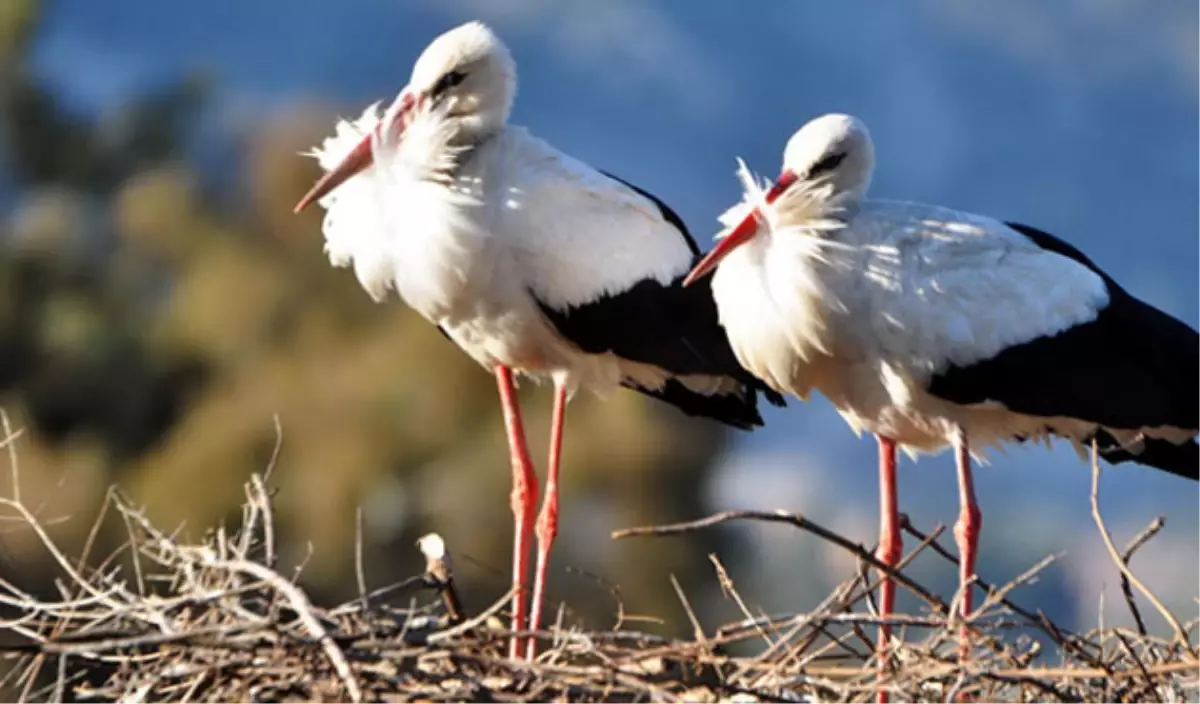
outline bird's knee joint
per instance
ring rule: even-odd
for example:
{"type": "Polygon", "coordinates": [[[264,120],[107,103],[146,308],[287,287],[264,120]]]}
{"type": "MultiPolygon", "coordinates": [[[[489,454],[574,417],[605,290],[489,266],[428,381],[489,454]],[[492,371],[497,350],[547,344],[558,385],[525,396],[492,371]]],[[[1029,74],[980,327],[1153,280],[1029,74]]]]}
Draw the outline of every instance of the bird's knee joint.
{"type": "Polygon", "coordinates": [[[548,513],[543,513],[541,517],[538,521],[535,529],[538,540],[544,544],[549,543],[554,541],[557,535],[557,516],[552,516],[548,513]]]}
{"type": "Polygon", "coordinates": [[[902,544],[900,538],[896,537],[895,538],[882,540],[876,551],[876,558],[885,564],[889,565],[895,565],[900,559],[902,552],[902,544]]]}
{"type": "Polygon", "coordinates": [[[514,485],[510,495],[510,506],[515,517],[522,518],[527,514],[531,520],[536,503],[538,491],[536,485],[530,482],[518,480],[514,485]]]}
{"type": "Polygon", "coordinates": [[[981,513],[976,506],[971,506],[963,509],[954,527],[954,533],[957,540],[961,543],[972,540],[978,537],[982,526],[982,518],[981,513]]]}
{"type": "Polygon", "coordinates": [[[554,502],[547,502],[539,516],[535,528],[536,534],[539,540],[544,543],[552,542],[557,537],[558,515],[558,506],[556,501],[554,502]]]}

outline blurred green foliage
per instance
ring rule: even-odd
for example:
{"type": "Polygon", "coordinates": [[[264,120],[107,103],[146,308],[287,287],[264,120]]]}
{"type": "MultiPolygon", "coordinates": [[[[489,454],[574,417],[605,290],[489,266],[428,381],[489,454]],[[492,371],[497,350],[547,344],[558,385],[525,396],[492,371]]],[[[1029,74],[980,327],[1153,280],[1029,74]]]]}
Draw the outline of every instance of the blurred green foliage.
{"type": "MultiPolygon", "coordinates": [[[[141,97],[98,119],[69,115],[21,63],[36,26],[37,0],[0,2],[0,183],[13,183],[11,206],[0,220],[0,403],[26,431],[19,443],[23,499],[48,519],[71,516],[53,529],[68,548],[79,549],[104,493],[113,482],[136,498],[162,526],[200,532],[240,516],[243,480],[266,467],[276,442],[275,415],[283,428],[282,453],[274,470],[281,548],[321,599],[353,596],[356,511],[362,506],[366,576],[374,587],[419,571],[414,539],[428,530],[441,531],[457,554],[466,599],[476,608],[505,591],[511,552],[508,457],[492,378],[398,300],[373,305],[349,271],[331,269],[322,253],[318,211],[293,216],[290,208],[316,175],[315,163],[297,155],[324,136],[338,110],[311,107],[267,117],[244,141],[235,172],[208,184],[190,160],[196,119],[221,87],[194,76],[141,97]]],[[[601,401],[582,395],[569,407],[564,466],[564,511],[551,590],[603,625],[614,616],[606,585],[563,569],[575,565],[619,584],[628,609],[663,613],[677,608],[666,574],[709,574],[702,545],[684,540],[611,543],[608,530],[630,524],[698,517],[700,488],[726,431],[626,391],[601,401]]],[[[48,589],[54,571],[28,532],[3,535],[2,569],[33,588],[48,589]]],[[[550,393],[527,384],[522,391],[532,447],[546,447],[550,393]]],[[[110,550],[122,535],[110,525],[101,539],[110,550]]]]}

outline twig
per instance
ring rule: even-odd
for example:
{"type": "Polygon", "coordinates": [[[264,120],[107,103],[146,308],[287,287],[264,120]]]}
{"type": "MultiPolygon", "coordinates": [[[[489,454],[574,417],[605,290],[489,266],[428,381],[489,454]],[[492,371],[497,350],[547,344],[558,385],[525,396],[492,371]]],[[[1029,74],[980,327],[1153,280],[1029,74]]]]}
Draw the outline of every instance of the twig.
{"type": "MultiPolygon", "coordinates": [[[[1081,648],[1077,642],[1078,636],[1069,630],[1060,627],[1054,623],[1042,612],[1032,613],[1007,598],[1001,598],[999,602],[1047,635],[1058,647],[1082,657],[1094,666],[1100,667],[1104,664],[1081,648]]],[[[930,545],[934,552],[955,566],[959,565],[959,559],[947,550],[937,541],[933,540],[930,545]]],[[[902,529],[920,540],[928,537],[909,522],[902,521],[902,529]]],[[[997,587],[980,579],[976,576],[976,584],[991,594],[997,587]]]]}
{"type": "Polygon", "coordinates": [[[1142,673],[1148,685],[1148,688],[1156,701],[1162,702],[1162,698],[1158,693],[1153,685],[1153,680],[1144,662],[1138,655],[1125,636],[1118,631],[1114,631],[1114,633],[1121,643],[1124,650],[1130,658],[1142,673]]]}
{"type": "Polygon", "coordinates": [[[485,623],[499,612],[509,603],[517,587],[511,587],[505,595],[486,610],[473,618],[462,622],[452,627],[430,635],[427,640],[431,644],[444,642],[463,634],[485,623]]]}
{"type": "Polygon", "coordinates": [[[270,479],[277,466],[281,452],[283,439],[283,432],[281,420],[278,413],[274,413],[272,417],[275,434],[275,442],[270,459],[269,459],[263,475],[257,483],[261,485],[270,479]]]}
{"type": "Polygon", "coordinates": [[[67,674],[66,672],[67,658],[65,654],[59,656],[53,692],[50,698],[50,702],[64,702],[65,687],[67,680],[67,674]]]}
{"type": "Polygon", "coordinates": [[[309,633],[321,646],[342,683],[351,701],[356,703],[362,701],[362,692],[345,656],[337,644],[313,613],[312,605],[307,596],[293,583],[266,566],[246,560],[233,560],[223,561],[216,559],[214,555],[208,555],[207,563],[214,568],[243,573],[252,576],[273,588],[287,599],[290,606],[309,633]]]}
{"type": "MultiPolygon", "coordinates": [[[[884,577],[878,577],[872,580],[864,568],[860,560],[856,583],[865,585],[861,593],[848,595],[840,608],[845,609],[851,608],[860,601],[867,599],[871,612],[877,612],[877,608],[871,596],[883,581],[884,577]]],[[[926,549],[930,547],[938,547],[935,541],[946,530],[943,525],[937,524],[928,536],[920,535],[918,545],[901,558],[895,567],[897,571],[904,569],[926,549]]],[[[901,526],[908,524],[907,514],[901,514],[901,526]]],[[[950,613],[949,605],[945,605],[945,613],[950,613]]],[[[867,641],[866,646],[873,648],[873,644],[867,641]]]]}
{"type": "Polygon", "coordinates": [[[361,506],[357,506],[355,517],[355,576],[361,608],[365,613],[368,607],[363,549],[363,514],[361,506]]]}
{"type": "MultiPolygon", "coordinates": [[[[369,603],[378,599],[383,596],[412,587],[425,587],[425,576],[421,574],[412,576],[400,581],[373,590],[365,594],[366,601],[369,603]]],[[[357,599],[332,609],[327,613],[331,617],[336,617],[357,611],[362,612],[362,602],[357,599]]]]}
{"type": "MultiPolygon", "coordinates": [[[[716,553],[710,553],[708,557],[714,566],[722,592],[726,596],[733,599],[741,611],[749,621],[753,622],[754,618],[735,586],[727,571],[716,553]]],[[[774,640],[755,622],[755,628],[769,647],[774,645],[774,640]]]]}
{"type": "Polygon", "coordinates": [[[695,613],[686,595],[674,574],[670,574],[670,581],[680,601],[693,628],[693,634],[696,641],[702,644],[707,644],[707,638],[698,618],[695,613]]]}
{"type": "Polygon", "coordinates": [[[890,577],[920,597],[936,610],[945,613],[947,608],[943,602],[927,590],[890,566],[886,565],[859,545],[811,521],[799,514],[779,510],[774,512],[739,510],[731,510],[718,513],[702,519],[666,525],[633,527],[615,531],[610,535],[614,539],[638,536],[663,536],[679,534],[702,529],[737,520],[753,520],[788,524],[809,532],[850,552],[890,577]]]}
{"type": "MultiPolygon", "coordinates": [[[[1109,672],[1101,668],[1081,667],[1050,667],[1017,669],[1013,668],[1000,668],[990,669],[969,664],[940,664],[928,668],[919,674],[926,679],[946,676],[963,669],[972,673],[1011,678],[1034,678],[1046,680],[1057,679],[1093,679],[1111,677],[1119,679],[1129,679],[1143,676],[1142,670],[1113,670],[1109,672]]],[[[1200,671],[1200,663],[1193,661],[1167,663],[1145,667],[1147,672],[1152,675],[1161,675],[1200,671]]],[[[827,677],[855,677],[863,674],[863,670],[859,667],[813,665],[808,668],[808,672],[827,677]]]]}
{"type": "Polygon", "coordinates": [[[979,616],[995,605],[1006,601],[1006,596],[1018,587],[1031,581],[1043,570],[1057,560],[1061,555],[1053,554],[1047,556],[1019,575],[995,591],[989,591],[982,604],[978,606],[967,621],[973,621],[979,616]]]}
{"type": "MultiPolygon", "coordinates": [[[[275,548],[274,521],[271,495],[266,487],[265,482],[270,475],[273,464],[268,466],[265,477],[256,473],[251,475],[251,486],[256,497],[255,502],[261,514],[261,520],[263,527],[263,538],[264,562],[270,569],[275,567],[277,558],[275,548]]],[[[274,463],[282,441],[282,430],[277,426],[277,442],[271,462],[274,463]]]]}
{"type": "MultiPolygon", "coordinates": [[[[870,598],[874,590],[883,579],[870,580],[861,561],[857,560],[858,571],[855,577],[837,589],[813,611],[818,614],[847,611],[860,601],[866,599],[870,602],[868,610],[873,617],[878,617],[878,612],[870,598]],[[865,588],[855,596],[855,590],[861,583],[865,588]]],[[[864,660],[868,657],[845,643],[845,639],[836,637],[829,633],[824,620],[812,620],[813,630],[800,644],[779,661],[780,666],[799,659],[805,650],[822,634],[831,640],[830,646],[838,646],[855,656],[864,660]]],[[[924,539],[898,562],[894,569],[902,570],[916,558],[945,528],[938,524],[929,537],[924,539]]],[[[874,645],[865,635],[857,622],[851,621],[851,632],[870,653],[874,650],[874,645]]],[[[798,622],[778,643],[789,643],[796,632],[808,622],[798,622]]],[[[768,657],[775,648],[767,648],[762,657],[768,657]]],[[[907,516],[903,516],[902,522],[907,522],[907,516]]]]}
{"type": "Polygon", "coordinates": [[[0,407],[0,428],[3,432],[3,438],[0,438],[0,447],[6,448],[9,456],[11,484],[11,501],[20,505],[21,501],[19,475],[19,462],[14,442],[21,436],[22,431],[13,432],[8,414],[4,409],[0,407]]]}
{"type": "Polygon", "coordinates": [[[617,611],[611,631],[621,631],[627,619],[623,599],[619,585],[602,576],[585,569],[568,565],[564,570],[568,573],[579,574],[595,582],[609,593],[612,598],[617,611]]]}
{"type": "MultiPolygon", "coordinates": [[[[144,597],[146,595],[145,582],[140,555],[138,550],[131,550],[130,557],[133,567],[138,594],[144,597]]],[[[122,513],[122,521],[126,529],[128,540],[131,544],[135,542],[134,532],[132,523],[128,514],[122,513]]],[[[79,568],[81,572],[84,560],[80,560],[79,568]]],[[[108,500],[104,503],[107,507],[108,500]]]]}
{"type": "Polygon", "coordinates": [[[220,643],[222,639],[241,633],[254,631],[270,623],[264,619],[257,622],[219,626],[194,628],[186,632],[164,633],[148,633],[125,636],[84,638],[61,641],[50,641],[4,646],[0,646],[0,652],[31,652],[58,655],[95,655],[111,651],[155,648],[163,645],[181,643],[195,644],[208,642],[220,643]]]}
{"type": "MultiPolygon", "coordinates": [[[[930,548],[937,554],[955,566],[960,565],[957,557],[945,549],[936,539],[936,535],[927,535],[910,523],[902,521],[901,525],[902,529],[922,541],[928,540],[930,548]]],[[[1021,616],[1031,623],[1040,627],[1043,625],[1042,618],[1035,614],[1023,608],[1006,598],[1001,598],[999,602],[1015,613],[1021,616]]],[[[976,585],[987,592],[993,592],[997,587],[977,577],[976,585]]]]}
{"type": "MultiPolygon", "coordinates": [[[[1165,519],[1162,515],[1154,519],[1128,543],[1121,557],[1123,563],[1128,566],[1135,551],[1152,538],[1165,526],[1165,519]]],[[[1147,632],[1143,619],[1136,604],[1129,580],[1122,571],[1120,578],[1120,586],[1127,605],[1135,621],[1139,635],[1145,636],[1147,632]]]]}
{"type": "Polygon", "coordinates": [[[1169,609],[1133,574],[1118,552],[1106,527],[1099,509],[1099,487],[1100,469],[1096,440],[1092,440],[1092,474],[1091,501],[1092,515],[1111,558],[1118,569],[1155,607],[1163,617],[1174,629],[1179,642],[1191,656],[1196,657],[1196,651],[1190,641],[1184,628],[1169,609]]]}

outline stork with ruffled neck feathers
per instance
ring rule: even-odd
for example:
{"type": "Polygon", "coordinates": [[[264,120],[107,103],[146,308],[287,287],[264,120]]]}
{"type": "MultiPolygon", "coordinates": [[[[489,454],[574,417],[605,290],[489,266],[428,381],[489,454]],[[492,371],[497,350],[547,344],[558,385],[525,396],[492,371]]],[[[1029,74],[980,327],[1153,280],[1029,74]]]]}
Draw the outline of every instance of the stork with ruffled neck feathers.
{"type": "MultiPolygon", "coordinates": [[[[559,460],[566,403],[577,388],[605,392],[622,385],[664,401],[688,413],[746,429],[761,425],[756,396],[766,388],[738,364],[719,325],[711,292],[679,285],[700,254],[681,220],[669,207],[646,192],[563,154],[508,120],[516,88],[515,64],[507,48],[486,26],[473,21],[438,36],[418,58],[409,83],[382,114],[373,105],[355,122],[340,122],[334,135],[312,152],[326,172],[296,208],[319,202],[327,211],[324,224],[326,250],[333,265],[352,266],[361,284],[376,301],[392,290],[497,378],[512,457],[515,528],[513,630],[539,629],[550,546],[557,532],[559,460]],[[530,620],[525,620],[527,557],[534,528],[537,488],[514,386],[514,372],[554,382],[554,405],[545,498],[536,527],[538,546],[530,620]]],[[[519,638],[513,638],[513,656],[523,651],[519,638]]],[[[766,391],[772,402],[783,403],[778,394],[766,391]]]]}
{"type": "MultiPolygon", "coordinates": [[[[896,448],[912,454],[954,447],[962,508],[954,530],[960,551],[961,613],[971,612],[971,588],[981,518],[972,482],[971,457],[1003,442],[1066,438],[1082,453],[1095,440],[1101,457],[1112,463],[1133,461],[1196,481],[1200,467],[1196,390],[1200,385],[1200,338],[1190,326],[1133,297],[1080,251],[1053,236],[1027,226],[935,206],[865,198],[874,167],[874,147],[864,123],[852,116],[831,114],[806,123],[788,142],[779,179],[768,189],[757,184],[742,165],[745,200],[723,215],[721,240],[687,278],[693,284],[715,269],[710,285],[738,360],[773,389],[805,397],[815,389],[827,397],[856,432],[871,431],[879,441],[881,518],[878,558],[892,566],[901,556],[895,473],[896,448]]],[[[884,578],[879,607],[884,618],[892,611],[895,584],[884,578]]],[[[890,631],[884,624],[880,638],[881,662],[890,631]]]]}

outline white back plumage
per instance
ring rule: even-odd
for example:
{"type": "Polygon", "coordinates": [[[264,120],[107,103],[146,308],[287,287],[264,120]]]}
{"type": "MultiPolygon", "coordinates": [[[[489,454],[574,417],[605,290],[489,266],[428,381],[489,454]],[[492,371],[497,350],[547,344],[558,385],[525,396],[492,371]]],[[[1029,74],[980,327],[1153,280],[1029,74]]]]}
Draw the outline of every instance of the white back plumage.
{"type": "MultiPolygon", "coordinates": [[[[693,256],[683,236],[663,218],[656,204],[633,190],[552,147],[519,127],[508,127],[465,158],[447,184],[430,175],[447,171],[429,166],[429,159],[448,160],[451,147],[428,149],[429,140],[408,141],[438,121],[417,118],[400,144],[384,143],[376,148],[377,164],[319,201],[327,209],[324,231],[330,262],[340,267],[353,263],[363,287],[375,298],[424,271],[431,254],[420,246],[431,239],[448,246],[434,229],[454,230],[459,246],[438,252],[434,257],[458,260],[477,254],[462,246],[473,232],[479,239],[495,239],[505,245],[497,255],[511,259],[523,279],[545,303],[558,307],[581,304],[625,290],[632,283],[647,277],[666,284],[686,272],[693,256]]],[[[312,153],[324,168],[331,168],[380,121],[378,105],[371,105],[357,121],[340,121],[334,134],[312,153]]]]}

